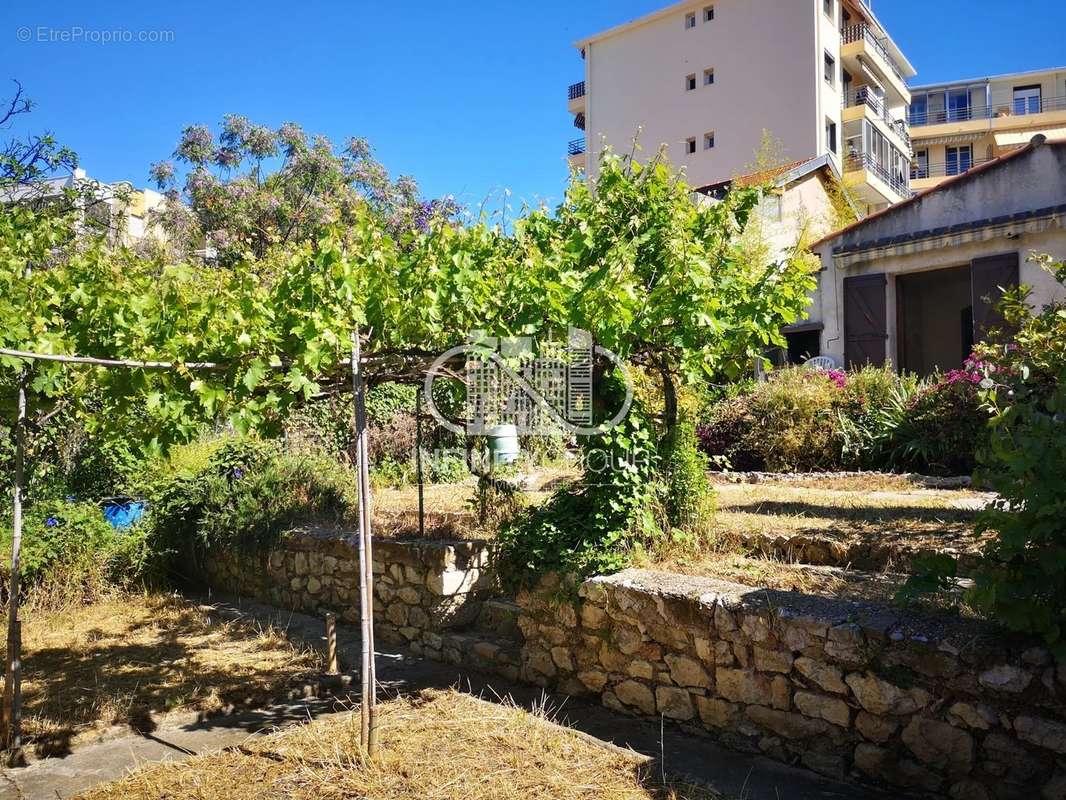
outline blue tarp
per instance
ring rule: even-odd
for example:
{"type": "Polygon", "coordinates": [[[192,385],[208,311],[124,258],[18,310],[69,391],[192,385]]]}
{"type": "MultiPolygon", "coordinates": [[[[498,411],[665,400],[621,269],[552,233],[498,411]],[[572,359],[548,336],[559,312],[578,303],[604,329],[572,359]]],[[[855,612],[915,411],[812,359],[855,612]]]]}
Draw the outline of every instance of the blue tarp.
{"type": "Polygon", "coordinates": [[[104,517],[115,529],[122,529],[130,527],[143,517],[146,507],[145,502],[130,502],[121,503],[117,502],[107,503],[104,507],[104,517]]]}

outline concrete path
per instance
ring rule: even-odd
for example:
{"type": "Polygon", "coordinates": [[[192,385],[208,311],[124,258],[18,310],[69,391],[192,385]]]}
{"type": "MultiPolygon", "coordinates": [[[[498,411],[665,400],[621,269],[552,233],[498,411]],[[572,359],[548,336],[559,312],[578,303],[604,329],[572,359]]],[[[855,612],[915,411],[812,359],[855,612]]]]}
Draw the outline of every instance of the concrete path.
{"type": "MultiPolygon", "coordinates": [[[[671,773],[688,776],[717,789],[727,800],[890,800],[898,797],[825,779],[805,770],[795,769],[763,757],[725,749],[709,737],[690,734],[669,723],[661,727],[658,723],[619,715],[599,705],[548,695],[548,706],[557,708],[560,721],[598,739],[626,747],[656,759],[671,773]]],[[[311,700],[279,705],[266,710],[160,727],[150,734],[131,734],[77,748],[68,757],[42,760],[24,768],[3,770],[0,800],[52,800],[69,797],[151,761],[174,760],[235,745],[265,731],[345,712],[341,701],[311,700]]],[[[517,704],[528,707],[546,700],[541,691],[468,670],[413,657],[400,650],[388,649],[378,652],[379,679],[385,694],[398,694],[426,688],[458,688],[490,700],[510,696],[517,704]]],[[[284,629],[293,641],[323,647],[323,621],[250,601],[219,600],[216,596],[210,602],[216,613],[228,617],[243,617],[284,629]]],[[[357,626],[339,625],[338,648],[343,668],[358,667],[359,639],[357,626]]]]}

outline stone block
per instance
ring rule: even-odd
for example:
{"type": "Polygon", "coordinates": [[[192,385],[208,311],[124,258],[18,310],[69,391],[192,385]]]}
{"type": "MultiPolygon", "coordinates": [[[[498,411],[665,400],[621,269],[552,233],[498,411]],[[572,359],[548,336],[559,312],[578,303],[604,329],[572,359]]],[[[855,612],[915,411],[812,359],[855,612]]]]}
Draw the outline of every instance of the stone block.
{"type": "Polygon", "coordinates": [[[655,670],[652,664],[641,659],[636,659],[629,663],[625,670],[628,675],[632,677],[650,680],[654,678],[655,670]]]}
{"type": "Polygon", "coordinates": [[[852,673],[844,679],[863,708],[873,714],[910,715],[926,707],[932,699],[929,693],[919,688],[903,689],[887,682],[869,672],[864,674],[852,673]]]}
{"type": "Polygon", "coordinates": [[[1066,755],[1066,724],[1059,722],[1026,715],[1017,717],[1014,721],[1014,729],[1019,739],[1061,755],[1066,755]]]}
{"type": "Polygon", "coordinates": [[[679,686],[710,689],[712,684],[711,679],[707,671],[699,661],[687,656],[672,654],[667,654],[664,659],[669,667],[671,680],[679,686]]]}
{"type": "Polygon", "coordinates": [[[979,730],[988,730],[998,724],[998,716],[989,706],[979,703],[956,702],[947,710],[947,720],[956,726],[979,730]]]}
{"type": "Polygon", "coordinates": [[[978,682],[986,688],[1007,693],[1017,694],[1022,692],[1028,687],[1032,680],[1032,675],[1025,670],[1013,665],[1003,664],[987,670],[979,674],[978,682]]]}
{"type": "Polygon", "coordinates": [[[802,675],[823,690],[835,694],[847,694],[848,686],[844,683],[842,669],[805,657],[798,657],[794,663],[795,669],[802,675]]]}
{"type": "Polygon", "coordinates": [[[717,728],[732,728],[739,712],[739,706],[721,699],[703,696],[695,698],[700,719],[706,725],[717,728]]]}
{"type": "Polygon", "coordinates": [[[589,690],[597,693],[602,692],[608,681],[608,677],[604,672],[596,670],[587,670],[577,673],[577,679],[589,690]]]}
{"type": "Polygon", "coordinates": [[[850,707],[841,698],[814,694],[807,692],[797,691],[793,699],[796,707],[804,716],[821,719],[843,728],[849,727],[851,720],[850,707]]]}
{"type": "Polygon", "coordinates": [[[866,711],[859,711],[855,721],[855,726],[863,737],[879,744],[887,742],[899,728],[899,723],[894,719],[873,715],[866,711]]]}
{"type": "Polygon", "coordinates": [[[769,679],[750,670],[744,670],[728,668],[718,668],[716,672],[716,689],[718,694],[725,699],[748,705],[763,705],[767,704],[771,696],[769,679]]]}
{"type": "Polygon", "coordinates": [[[567,671],[574,671],[574,666],[573,659],[570,650],[565,647],[559,646],[551,648],[550,652],[553,662],[561,669],[567,671]]]}
{"type": "Polygon", "coordinates": [[[774,672],[787,674],[792,671],[793,657],[790,652],[774,649],[768,649],[756,645],[753,649],[755,668],[764,672],[774,672]]]}
{"type": "Polygon", "coordinates": [[[746,708],[743,713],[753,722],[761,727],[787,739],[794,740],[810,739],[825,735],[829,729],[825,722],[808,718],[799,714],[780,711],[762,706],[753,705],[746,708]]]}
{"type": "Polygon", "coordinates": [[[695,715],[691,695],[683,689],[659,685],[656,689],[656,703],[659,713],[668,718],[683,721],[692,720],[695,715]]]}
{"type": "Polygon", "coordinates": [[[969,773],[974,764],[974,739],[969,733],[940,720],[920,717],[915,717],[903,730],[902,739],[907,748],[922,762],[940,771],[957,776],[963,776],[969,773]]]}
{"type": "Polygon", "coordinates": [[[648,716],[656,714],[656,700],[652,691],[646,684],[631,680],[621,682],[616,686],[614,691],[619,701],[625,705],[633,708],[648,716]]]}

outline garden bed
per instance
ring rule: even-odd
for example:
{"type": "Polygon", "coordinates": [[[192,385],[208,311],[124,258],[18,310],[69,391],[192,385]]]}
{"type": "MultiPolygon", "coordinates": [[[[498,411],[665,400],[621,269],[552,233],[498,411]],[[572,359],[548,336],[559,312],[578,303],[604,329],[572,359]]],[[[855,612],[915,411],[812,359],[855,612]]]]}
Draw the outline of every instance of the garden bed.
{"type": "Polygon", "coordinates": [[[661,782],[661,773],[650,768],[649,760],[618,748],[604,746],[514,706],[491,704],[454,691],[427,691],[413,698],[401,698],[380,705],[380,756],[373,762],[366,761],[359,750],[359,717],[357,713],[286,730],[237,748],[178,764],[155,765],[81,796],[86,800],[159,800],[172,797],[236,800],[257,800],[268,795],[288,798],[359,797],[399,800],[517,800],[521,798],[640,800],[645,798],[711,800],[720,796],[706,790],[661,782]]]}
{"type": "Polygon", "coordinates": [[[905,476],[872,473],[841,476],[763,477],[756,483],[733,482],[729,476],[717,475],[718,510],[713,525],[714,539],[730,551],[762,555],[787,562],[843,567],[871,571],[910,572],[915,558],[943,553],[958,557],[961,574],[967,574],[976,562],[983,540],[973,534],[977,513],[995,497],[969,488],[950,489],[928,488],[921,481],[905,476]]]}
{"type": "Polygon", "coordinates": [[[205,716],[239,706],[253,707],[280,699],[302,680],[323,669],[318,654],[296,648],[280,633],[248,624],[216,619],[206,610],[170,594],[124,595],[120,594],[86,605],[54,611],[28,610],[23,616],[23,733],[36,756],[59,755],[68,751],[75,740],[94,737],[110,726],[119,725],[150,732],[168,712],[197,712],[205,716]]]}

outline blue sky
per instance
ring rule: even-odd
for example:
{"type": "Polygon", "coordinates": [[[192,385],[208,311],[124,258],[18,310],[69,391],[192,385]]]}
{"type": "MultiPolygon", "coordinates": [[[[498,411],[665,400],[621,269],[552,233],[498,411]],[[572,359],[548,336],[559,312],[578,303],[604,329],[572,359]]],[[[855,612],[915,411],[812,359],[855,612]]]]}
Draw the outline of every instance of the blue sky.
{"type": "MultiPolygon", "coordinates": [[[[218,122],[224,113],[235,112],[272,126],[292,120],[339,143],[352,134],[368,137],[378,157],[393,174],[413,174],[427,195],[451,194],[474,205],[508,187],[512,203],[558,200],[566,179],[565,144],[577,135],[565,108],[565,87],[583,77],[582,61],[571,45],[576,38],[659,8],[669,0],[541,0],[529,4],[505,0],[394,3],[381,0],[310,0],[306,2],[156,2],[51,0],[48,4],[6,3],[0,13],[0,79],[18,78],[38,105],[32,115],[6,134],[48,130],[80,154],[83,166],[97,179],[147,185],[149,163],[169,157],[185,124],[218,122]],[[39,33],[57,38],[80,27],[84,31],[173,31],[171,43],[39,41],[39,33]],[[20,27],[30,29],[30,42],[20,42],[20,27]]],[[[1066,65],[1066,4],[1059,0],[1021,0],[1008,9],[993,0],[875,0],[874,9],[919,71],[920,83],[1066,65]]]]}

